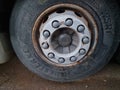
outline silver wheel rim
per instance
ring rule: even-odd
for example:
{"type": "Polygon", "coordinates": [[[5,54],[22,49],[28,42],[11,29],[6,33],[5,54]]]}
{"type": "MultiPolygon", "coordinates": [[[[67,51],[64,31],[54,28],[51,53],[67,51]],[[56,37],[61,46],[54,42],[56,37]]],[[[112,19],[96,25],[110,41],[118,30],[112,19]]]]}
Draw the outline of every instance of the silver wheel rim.
{"type": "Polygon", "coordinates": [[[57,13],[55,12],[49,15],[48,19],[47,20],[39,29],[40,36],[39,37],[39,44],[41,48],[43,53],[50,61],[58,64],[67,65],[72,64],[81,60],[87,53],[90,47],[91,41],[91,34],[88,28],[83,21],[83,17],[78,17],[73,11],[69,10],[65,10],[65,12],[61,13],[57,13]],[[49,35],[44,35],[47,33],[49,33],[49,35]],[[51,56],[48,54],[51,53],[51,56]]]}
{"type": "MultiPolygon", "coordinates": [[[[98,37],[98,33],[97,26],[94,20],[93,20],[94,26],[95,35],[94,38],[95,41],[92,40],[92,34],[90,27],[89,29],[88,20],[84,15],[77,15],[80,13],[76,13],[75,10],[71,9],[68,9],[69,5],[70,4],[66,4],[67,9],[63,9],[65,10],[59,12],[57,9],[55,9],[55,6],[51,7],[52,9],[52,12],[48,14],[47,13],[47,18],[41,22],[40,19],[43,20],[40,18],[45,16],[43,16],[45,12],[40,15],[40,16],[36,21],[32,34],[33,44],[36,51],[40,56],[41,58],[49,63],[59,66],[68,66],[75,65],[81,62],[91,54],[94,50],[97,43],[96,40],[98,37]],[[35,37],[36,33],[37,31],[37,38],[35,37]],[[91,47],[92,42],[94,42],[94,43],[91,47]],[[55,10],[53,10],[54,7],[55,10]]],[[[60,4],[62,5],[55,5],[60,8],[62,6],[64,6],[64,4],[60,4]]],[[[81,7],[74,5],[77,9],[82,9],[81,7]]],[[[93,19],[94,18],[91,16],[89,17],[93,19]]],[[[49,9],[45,11],[49,11],[51,9],[49,9]]]]}

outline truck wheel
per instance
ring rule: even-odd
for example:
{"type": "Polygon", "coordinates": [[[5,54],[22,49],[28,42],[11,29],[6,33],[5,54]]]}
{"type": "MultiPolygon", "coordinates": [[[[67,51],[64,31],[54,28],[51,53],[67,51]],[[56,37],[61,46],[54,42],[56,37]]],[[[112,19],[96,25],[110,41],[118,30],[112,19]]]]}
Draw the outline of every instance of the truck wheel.
{"type": "Polygon", "coordinates": [[[44,78],[55,81],[64,82],[69,82],[84,78],[90,75],[95,73],[105,66],[109,61],[116,50],[118,46],[118,41],[119,36],[118,36],[119,16],[118,9],[115,1],[95,0],[38,0],[18,0],[12,14],[10,26],[11,28],[10,33],[11,31],[11,40],[15,51],[17,55],[23,64],[30,70],[44,78]]]}

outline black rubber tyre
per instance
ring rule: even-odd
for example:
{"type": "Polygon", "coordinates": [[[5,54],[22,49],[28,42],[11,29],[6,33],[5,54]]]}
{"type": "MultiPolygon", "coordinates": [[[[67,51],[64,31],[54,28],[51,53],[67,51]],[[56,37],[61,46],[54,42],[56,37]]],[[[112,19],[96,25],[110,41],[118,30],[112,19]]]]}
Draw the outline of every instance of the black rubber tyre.
{"type": "Polygon", "coordinates": [[[85,77],[95,73],[104,67],[109,61],[115,52],[118,46],[120,28],[119,17],[118,8],[115,0],[18,0],[15,7],[14,8],[13,13],[11,19],[10,26],[11,30],[10,31],[11,35],[11,39],[13,46],[14,49],[17,55],[23,64],[29,69],[35,73],[46,79],[55,81],[64,82],[69,82],[85,78],[85,77]],[[75,66],[67,67],[58,67],[50,64],[41,59],[34,49],[32,41],[32,37],[31,33],[35,22],[38,16],[46,9],[52,6],[53,5],[59,4],[61,3],[69,3],[78,5],[84,8],[90,12],[96,21],[97,24],[99,29],[98,42],[96,47],[93,53],[85,60],[81,63],[75,66]]]}
{"type": "Polygon", "coordinates": [[[119,43],[119,48],[118,48],[116,53],[114,54],[116,54],[115,57],[116,61],[120,64],[120,45],[119,43]]]}

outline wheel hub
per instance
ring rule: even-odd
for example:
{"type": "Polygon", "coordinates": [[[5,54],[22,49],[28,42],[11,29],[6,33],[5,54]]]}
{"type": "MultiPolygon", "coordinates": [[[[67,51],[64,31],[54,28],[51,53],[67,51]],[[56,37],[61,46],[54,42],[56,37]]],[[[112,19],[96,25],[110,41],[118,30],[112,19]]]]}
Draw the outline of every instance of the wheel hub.
{"type": "Polygon", "coordinates": [[[69,46],[70,45],[72,40],[70,35],[66,34],[61,34],[58,38],[58,42],[60,46],[65,47],[69,46]]]}
{"type": "Polygon", "coordinates": [[[61,54],[67,54],[71,53],[76,49],[79,44],[79,38],[77,34],[73,29],[69,28],[61,28],[57,30],[53,33],[53,35],[51,39],[51,45],[53,48],[55,52],[56,50],[55,54],[57,52],[61,54]]]}

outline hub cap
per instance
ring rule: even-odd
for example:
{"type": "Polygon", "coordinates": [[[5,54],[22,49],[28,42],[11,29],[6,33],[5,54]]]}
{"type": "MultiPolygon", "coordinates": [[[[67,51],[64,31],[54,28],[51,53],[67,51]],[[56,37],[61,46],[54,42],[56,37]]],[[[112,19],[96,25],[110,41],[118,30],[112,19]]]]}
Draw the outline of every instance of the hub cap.
{"type": "MultiPolygon", "coordinates": [[[[61,47],[66,47],[70,45],[72,41],[72,39],[70,35],[66,33],[62,33],[64,34],[59,35],[58,40],[58,42],[61,47]]],[[[57,38],[57,37],[56,36],[56,38],[57,38]]]]}
{"type": "MultiPolygon", "coordinates": [[[[37,38],[36,38],[38,41],[38,46],[40,49],[40,55],[42,54],[41,58],[42,57],[44,57],[44,59],[51,63],[60,66],[69,66],[78,62],[82,62],[83,58],[85,58],[87,54],[88,54],[91,47],[92,41],[92,37],[90,29],[88,26],[88,22],[89,23],[85,17],[80,15],[76,14],[75,10],[70,9],[66,8],[66,10],[64,7],[64,11],[60,12],[59,13],[59,9],[57,9],[53,11],[47,15],[47,19],[43,20],[45,22],[41,22],[38,29],[39,30],[39,34],[37,38]]],[[[37,51],[38,53],[38,48],[37,51]]],[[[33,42],[34,44],[34,41],[33,42]]],[[[36,50],[36,47],[35,48],[36,50]]]]}

